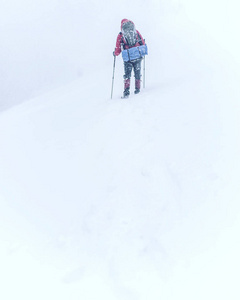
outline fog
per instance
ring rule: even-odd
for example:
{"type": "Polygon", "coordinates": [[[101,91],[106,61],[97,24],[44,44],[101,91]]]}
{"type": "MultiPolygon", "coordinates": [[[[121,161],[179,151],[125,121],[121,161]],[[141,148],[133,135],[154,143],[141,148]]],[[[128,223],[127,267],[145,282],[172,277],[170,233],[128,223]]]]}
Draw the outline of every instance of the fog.
{"type": "MultiPolygon", "coordinates": [[[[120,29],[120,22],[122,18],[129,18],[134,20],[137,26],[145,37],[153,50],[161,56],[161,42],[159,38],[164,31],[167,35],[169,29],[173,33],[173,38],[177,38],[180,34],[185,37],[183,42],[187,45],[191,45],[191,35],[189,38],[189,21],[201,31],[201,35],[215,43],[220,52],[226,51],[234,61],[228,62],[234,65],[239,63],[240,52],[238,34],[239,23],[238,18],[239,3],[235,0],[227,1],[195,1],[181,0],[161,1],[153,0],[146,2],[142,0],[130,2],[125,0],[120,2],[107,0],[103,3],[94,1],[60,0],[37,0],[33,1],[27,0],[18,1],[14,0],[0,1],[0,38],[1,42],[0,55],[0,110],[5,109],[69,82],[81,76],[86,72],[93,72],[95,68],[111,66],[112,54],[115,43],[116,36],[120,29]],[[179,18],[186,21],[186,26],[179,22],[179,18]]],[[[156,62],[159,58],[151,56],[156,62]]],[[[168,46],[163,44],[167,42],[163,40],[162,46],[168,46]]],[[[160,65],[163,69],[168,67],[160,65]]],[[[204,61],[204,51],[202,57],[204,61]]]]}

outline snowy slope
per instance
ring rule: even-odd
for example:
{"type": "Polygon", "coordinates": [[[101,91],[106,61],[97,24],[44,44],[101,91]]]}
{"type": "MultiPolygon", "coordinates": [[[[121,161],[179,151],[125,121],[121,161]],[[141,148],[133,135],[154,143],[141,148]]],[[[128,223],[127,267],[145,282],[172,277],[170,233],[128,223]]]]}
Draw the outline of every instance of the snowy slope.
{"type": "MultiPolygon", "coordinates": [[[[122,92],[122,58],[117,59],[113,100],[110,100],[112,57],[88,72],[83,65],[81,76],[69,83],[4,112],[0,116],[0,221],[1,299],[11,300],[16,298],[29,299],[187,299],[239,299],[238,283],[239,257],[239,191],[238,182],[240,168],[239,153],[239,75],[235,57],[221,49],[193,23],[187,20],[185,13],[177,15],[178,1],[172,1],[173,7],[159,20],[153,13],[153,20],[159,27],[154,29],[154,37],[158,32],[159,42],[151,36],[147,37],[148,26],[144,21],[142,30],[148,41],[151,54],[147,58],[147,88],[139,95],[132,95],[127,101],[119,99],[122,92]]],[[[162,7],[152,0],[150,9],[158,11],[162,7]]]]}

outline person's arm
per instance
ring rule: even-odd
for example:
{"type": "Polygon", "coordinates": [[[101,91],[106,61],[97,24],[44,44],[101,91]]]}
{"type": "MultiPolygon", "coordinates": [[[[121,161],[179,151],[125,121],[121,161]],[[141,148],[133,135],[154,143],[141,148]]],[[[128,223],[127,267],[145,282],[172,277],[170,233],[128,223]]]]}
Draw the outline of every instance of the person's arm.
{"type": "Polygon", "coordinates": [[[114,55],[118,56],[121,52],[121,45],[122,39],[122,35],[120,32],[117,37],[115,51],[114,50],[114,55]]]}

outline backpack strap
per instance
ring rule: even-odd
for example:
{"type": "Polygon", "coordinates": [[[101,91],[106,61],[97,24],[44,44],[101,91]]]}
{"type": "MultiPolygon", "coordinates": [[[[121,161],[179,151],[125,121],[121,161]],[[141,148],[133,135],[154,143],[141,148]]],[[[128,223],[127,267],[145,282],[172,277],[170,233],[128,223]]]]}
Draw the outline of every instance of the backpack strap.
{"type": "Polygon", "coordinates": [[[141,37],[139,33],[137,33],[137,38],[140,45],[140,46],[144,44],[143,43],[141,37]]]}
{"type": "Polygon", "coordinates": [[[127,38],[126,40],[123,36],[123,33],[122,32],[118,33],[120,34],[122,38],[121,39],[121,46],[122,44],[124,51],[125,49],[126,51],[125,46],[128,45],[127,38]]]}

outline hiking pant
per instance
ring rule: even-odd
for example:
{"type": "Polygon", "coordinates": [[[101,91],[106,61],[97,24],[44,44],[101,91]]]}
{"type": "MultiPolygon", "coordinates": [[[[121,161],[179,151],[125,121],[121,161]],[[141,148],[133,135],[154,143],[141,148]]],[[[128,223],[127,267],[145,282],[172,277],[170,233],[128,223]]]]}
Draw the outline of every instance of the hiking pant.
{"type": "Polygon", "coordinates": [[[123,79],[130,79],[131,77],[132,69],[134,69],[134,75],[136,80],[140,80],[141,76],[141,60],[143,59],[137,59],[137,60],[126,62],[124,62],[124,71],[125,73],[123,77],[125,78],[123,79]]]}

